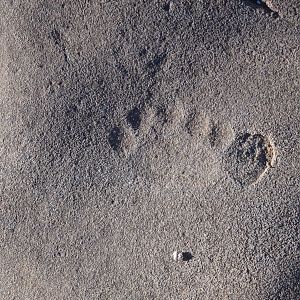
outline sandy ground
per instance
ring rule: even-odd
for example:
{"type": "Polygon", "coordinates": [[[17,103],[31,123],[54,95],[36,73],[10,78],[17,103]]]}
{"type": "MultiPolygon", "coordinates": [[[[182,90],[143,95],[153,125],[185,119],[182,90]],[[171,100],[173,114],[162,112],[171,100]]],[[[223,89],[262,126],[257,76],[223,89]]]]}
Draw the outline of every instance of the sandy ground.
{"type": "Polygon", "coordinates": [[[175,299],[263,299],[300,299],[299,241],[300,109],[300,6],[298,1],[270,1],[144,0],[89,0],[83,1],[1,0],[0,29],[0,299],[175,299]]]}

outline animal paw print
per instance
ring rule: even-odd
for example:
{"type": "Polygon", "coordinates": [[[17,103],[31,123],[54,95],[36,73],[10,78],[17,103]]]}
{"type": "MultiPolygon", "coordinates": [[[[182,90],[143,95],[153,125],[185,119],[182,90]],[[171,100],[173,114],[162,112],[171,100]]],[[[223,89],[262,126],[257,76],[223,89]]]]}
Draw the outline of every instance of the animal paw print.
{"type": "Polygon", "coordinates": [[[262,178],[265,173],[275,164],[275,149],[274,145],[270,139],[260,134],[255,134],[245,133],[238,136],[230,147],[224,157],[225,167],[227,171],[232,178],[243,186],[252,185],[262,178]]]}
{"type": "MultiPolygon", "coordinates": [[[[153,156],[168,155],[171,164],[176,166],[184,161],[186,165],[190,165],[191,154],[197,152],[202,152],[205,157],[209,156],[211,161],[215,161],[218,165],[219,157],[223,162],[224,170],[228,173],[230,177],[243,186],[247,186],[257,182],[266,173],[269,168],[273,167],[275,160],[275,148],[271,140],[261,134],[252,134],[248,133],[240,134],[236,136],[230,124],[209,118],[208,116],[197,111],[189,114],[181,103],[176,103],[168,107],[148,107],[143,109],[135,108],[129,111],[120,126],[116,126],[111,129],[108,139],[111,148],[128,156],[144,145],[152,143],[146,154],[151,156],[149,160],[153,161],[153,156]]],[[[202,166],[200,161],[197,161],[197,168],[201,170],[202,166]]],[[[181,170],[184,172],[190,170],[181,170]]],[[[216,165],[216,169],[220,168],[216,165]]]]}

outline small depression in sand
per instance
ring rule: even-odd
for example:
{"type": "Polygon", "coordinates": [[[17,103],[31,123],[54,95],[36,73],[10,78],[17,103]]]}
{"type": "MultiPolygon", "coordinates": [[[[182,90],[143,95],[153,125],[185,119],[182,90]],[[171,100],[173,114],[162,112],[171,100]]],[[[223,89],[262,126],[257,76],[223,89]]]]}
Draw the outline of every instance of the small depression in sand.
{"type": "Polygon", "coordinates": [[[239,135],[227,151],[224,159],[225,167],[232,178],[243,186],[251,185],[261,179],[264,175],[275,163],[275,147],[271,140],[261,134],[255,134],[245,133],[240,135],[239,135]]]}

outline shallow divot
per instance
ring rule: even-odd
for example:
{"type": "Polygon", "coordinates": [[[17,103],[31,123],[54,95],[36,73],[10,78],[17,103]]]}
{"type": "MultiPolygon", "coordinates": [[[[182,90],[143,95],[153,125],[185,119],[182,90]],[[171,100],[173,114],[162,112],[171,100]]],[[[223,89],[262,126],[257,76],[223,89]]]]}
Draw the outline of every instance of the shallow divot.
{"type": "Polygon", "coordinates": [[[166,120],[168,124],[169,129],[173,129],[178,126],[181,126],[183,121],[184,121],[185,115],[184,106],[183,108],[183,103],[178,101],[174,104],[166,108],[166,112],[165,110],[166,116],[166,120]]]}
{"type": "Polygon", "coordinates": [[[139,129],[141,122],[141,114],[140,110],[136,107],[129,111],[129,112],[126,117],[127,121],[132,128],[135,131],[139,129]]]}
{"type": "Polygon", "coordinates": [[[275,149],[273,144],[270,139],[260,134],[253,134],[245,133],[238,136],[226,153],[224,159],[225,167],[231,177],[243,186],[249,185],[254,183],[261,179],[268,169],[274,165],[275,159],[275,149]]]}
{"type": "Polygon", "coordinates": [[[108,141],[112,149],[116,151],[121,147],[122,139],[122,132],[120,128],[116,126],[111,129],[111,130],[108,137],[108,141]]]}
{"type": "Polygon", "coordinates": [[[173,5],[173,1],[172,1],[165,3],[162,7],[164,11],[169,12],[171,12],[173,8],[174,4],[173,5]]]}
{"type": "Polygon", "coordinates": [[[174,251],[172,257],[173,255],[173,260],[179,262],[188,261],[192,260],[193,256],[191,252],[185,251],[187,252],[178,251],[174,251]]]}
{"type": "Polygon", "coordinates": [[[60,46],[61,46],[62,42],[61,34],[57,29],[53,29],[51,32],[51,37],[55,44],[55,45],[60,46]]]}
{"type": "Polygon", "coordinates": [[[152,108],[147,106],[146,108],[140,109],[136,107],[129,111],[126,116],[119,125],[115,125],[110,131],[108,135],[108,141],[112,149],[119,152],[124,154],[126,158],[127,157],[132,154],[144,144],[152,139],[150,135],[151,131],[159,131],[159,124],[155,110],[152,108]]]}
{"type": "Polygon", "coordinates": [[[221,135],[221,131],[219,126],[216,125],[218,124],[213,124],[211,128],[211,130],[208,136],[209,140],[210,143],[213,148],[218,144],[218,140],[219,140],[221,135]]]}
{"type": "Polygon", "coordinates": [[[202,114],[196,111],[193,112],[188,115],[187,120],[185,127],[188,133],[193,136],[193,135],[198,136],[205,136],[208,134],[209,130],[209,125],[210,121],[209,118],[202,114]]]}
{"type": "Polygon", "coordinates": [[[164,11],[169,12],[170,8],[170,3],[165,3],[162,7],[164,11]]]}
{"type": "Polygon", "coordinates": [[[211,147],[217,149],[223,149],[230,145],[234,138],[234,132],[230,124],[223,123],[219,123],[211,122],[209,134],[208,132],[208,139],[211,147]]]}

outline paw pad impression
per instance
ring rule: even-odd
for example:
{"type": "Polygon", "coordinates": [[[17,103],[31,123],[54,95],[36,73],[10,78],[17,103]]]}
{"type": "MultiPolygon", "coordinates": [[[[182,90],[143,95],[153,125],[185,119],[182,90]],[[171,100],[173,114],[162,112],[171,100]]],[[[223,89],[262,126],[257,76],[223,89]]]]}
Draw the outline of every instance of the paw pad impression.
{"type": "Polygon", "coordinates": [[[255,134],[245,133],[238,136],[226,153],[224,159],[226,168],[229,174],[234,180],[238,182],[243,186],[252,184],[258,181],[266,172],[269,168],[273,166],[275,159],[275,148],[270,139],[260,134],[255,134]]]}

